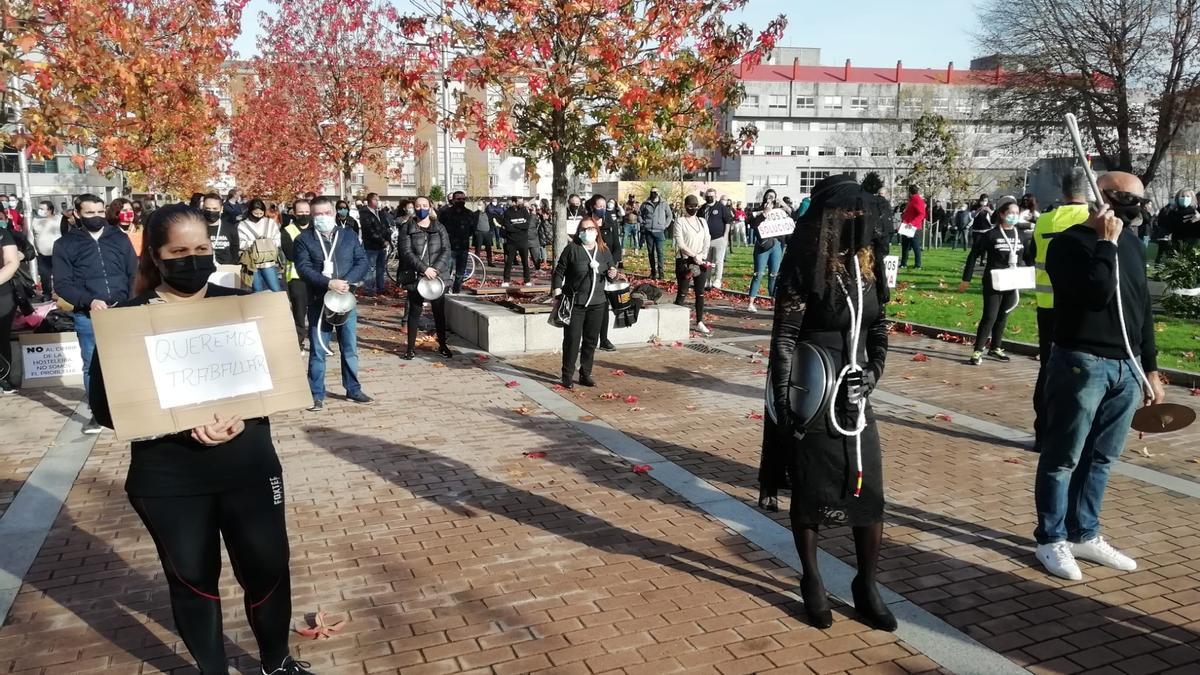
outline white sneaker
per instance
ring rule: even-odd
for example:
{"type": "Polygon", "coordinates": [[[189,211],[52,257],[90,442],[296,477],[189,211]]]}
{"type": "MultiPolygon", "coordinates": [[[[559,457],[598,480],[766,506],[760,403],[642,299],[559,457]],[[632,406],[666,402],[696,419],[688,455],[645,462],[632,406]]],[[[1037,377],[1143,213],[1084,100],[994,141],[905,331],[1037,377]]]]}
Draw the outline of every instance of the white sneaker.
{"type": "Polygon", "coordinates": [[[757,313],[758,311],[753,301],[750,301],[747,307],[747,311],[753,313],[757,313]]]}
{"type": "Polygon", "coordinates": [[[508,288],[510,287],[510,283],[508,282],[504,282],[499,286],[502,288],[508,288]]]}
{"type": "Polygon", "coordinates": [[[1134,571],[1137,567],[1136,561],[1112,547],[1101,535],[1085,542],[1070,544],[1070,551],[1074,557],[1092,562],[1108,567],[1124,571],[1134,571]]]}
{"type": "Polygon", "coordinates": [[[1042,563],[1046,570],[1053,575],[1066,579],[1076,581],[1082,580],[1083,576],[1076,562],[1071,550],[1071,546],[1068,542],[1062,541],[1049,544],[1038,545],[1036,549],[1036,559],[1042,563]]]}
{"type": "Polygon", "coordinates": [[[524,285],[526,287],[531,287],[534,285],[533,282],[525,282],[524,285]]]}
{"type": "Polygon", "coordinates": [[[712,331],[702,322],[698,322],[696,327],[697,331],[704,335],[711,335],[712,331]]]}

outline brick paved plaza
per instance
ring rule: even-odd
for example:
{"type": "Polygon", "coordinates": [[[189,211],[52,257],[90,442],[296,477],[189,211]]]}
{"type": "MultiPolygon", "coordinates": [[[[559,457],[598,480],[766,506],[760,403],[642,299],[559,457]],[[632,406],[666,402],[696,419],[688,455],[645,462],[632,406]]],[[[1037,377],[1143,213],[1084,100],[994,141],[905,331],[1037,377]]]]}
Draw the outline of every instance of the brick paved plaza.
{"type": "MultiPolygon", "coordinates": [[[[559,358],[555,353],[502,360],[465,351],[448,363],[424,351],[411,363],[396,358],[398,308],[386,303],[363,309],[363,381],[376,402],[365,407],[332,398],[324,412],[277,415],[271,420],[287,483],[296,621],[319,609],[350,623],[331,639],[315,642],[294,636],[295,650],[320,673],[818,673],[1013,672],[1058,673],[1200,673],[1200,457],[1195,432],[1160,440],[1134,438],[1114,474],[1104,509],[1105,533],[1140,562],[1134,574],[1085,565],[1083,582],[1058,581],[1034,566],[1030,394],[1037,363],[1026,359],[968,367],[965,347],[897,334],[877,398],[889,501],[880,575],[902,625],[896,635],[867,630],[842,603],[828,632],[808,627],[803,618],[785,512],[765,515],[755,509],[764,359],[769,316],[718,308],[711,340],[628,349],[599,355],[596,389],[554,390],[559,358]],[[649,457],[649,474],[630,470],[638,456],[649,457]]],[[[0,673],[188,672],[190,660],[172,628],[167,589],[154,547],[122,491],[129,447],[105,432],[89,450],[63,506],[28,571],[0,568],[21,581],[0,635],[0,673]]],[[[51,455],[79,445],[78,420],[68,420],[79,391],[46,390],[0,399],[0,507],[45,501],[40,471],[58,471],[51,455]]],[[[225,632],[240,672],[258,672],[239,589],[225,565],[225,632]]],[[[824,533],[830,590],[845,599],[853,548],[848,528],[824,533]]],[[[1168,398],[1187,403],[1189,388],[1173,386],[1168,398]]],[[[22,547],[15,535],[3,548],[22,547]]]]}

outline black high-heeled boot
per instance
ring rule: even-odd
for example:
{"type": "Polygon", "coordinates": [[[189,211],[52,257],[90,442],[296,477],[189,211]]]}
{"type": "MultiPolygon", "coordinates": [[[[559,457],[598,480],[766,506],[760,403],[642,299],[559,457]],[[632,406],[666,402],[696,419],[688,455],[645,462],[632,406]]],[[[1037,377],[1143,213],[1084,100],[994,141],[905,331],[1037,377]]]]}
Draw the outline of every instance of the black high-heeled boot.
{"type": "Polygon", "coordinates": [[[778,512],[779,510],[778,498],[776,494],[768,494],[760,489],[758,500],[758,507],[765,511],[778,512]]]}
{"type": "Polygon", "coordinates": [[[803,576],[800,585],[802,598],[806,614],[812,626],[821,629],[827,629],[831,627],[833,622],[831,602],[820,578],[811,581],[809,576],[803,576]]]}
{"type": "Polygon", "coordinates": [[[875,581],[869,581],[860,576],[856,576],[852,583],[852,592],[856,611],[861,622],[877,630],[893,632],[897,629],[897,621],[879,594],[875,581]]]}

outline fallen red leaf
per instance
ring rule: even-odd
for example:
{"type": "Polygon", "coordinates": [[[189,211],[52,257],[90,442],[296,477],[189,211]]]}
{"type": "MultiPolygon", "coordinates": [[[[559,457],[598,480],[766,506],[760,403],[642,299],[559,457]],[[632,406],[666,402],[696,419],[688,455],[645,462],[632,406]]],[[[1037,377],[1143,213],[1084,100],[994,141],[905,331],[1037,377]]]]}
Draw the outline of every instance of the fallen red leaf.
{"type": "Polygon", "coordinates": [[[923,353],[918,353],[913,356],[911,360],[915,362],[925,362],[929,361],[929,357],[923,353]]]}
{"type": "Polygon", "coordinates": [[[618,398],[619,394],[610,391],[600,394],[599,399],[607,401],[615,400],[618,398]]]}
{"type": "Polygon", "coordinates": [[[593,421],[597,418],[592,415],[585,415],[578,418],[579,421],[589,422],[593,421]]]}
{"type": "Polygon", "coordinates": [[[546,457],[547,453],[543,451],[531,451],[523,453],[525,457],[533,459],[538,459],[546,457]]]}
{"type": "Polygon", "coordinates": [[[642,407],[635,406],[630,408],[629,409],[630,412],[640,412],[644,410],[644,408],[642,407]]]}
{"type": "Polygon", "coordinates": [[[610,372],[610,375],[617,377],[626,376],[626,371],[619,369],[615,369],[610,372]]]}
{"type": "Polygon", "coordinates": [[[529,416],[533,411],[524,405],[520,407],[513,410],[513,411],[523,416],[529,416]]]}
{"type": "Polygon", "coordinates": [[[333,622],[329,622],[327,615],[324,611],[317,611],[313,617],[313,625],[295,630],[301,636],[315,640],[324,638],[328,639],[338,632],[344,627],[348,620],[333,622]]]}
{"type": "Polygon", "coordinates": [[[630,404],[636,404],[639,400],[637,396],[633,395],[629,395],[624,399],[625,403],[630,404]]]}
{"type": "Polygon", "coordinates": [[[754,371],[753,375],[763,376],[767,375],[768,371],[764,369],[761,369],[754,371]]]}
{"type": "Polygon", "coordinates": [[[991,391],[995,389],[995,385],[990,384],[986,384],[979,387],[979,389],[986,391],[991,391]]]}
{"type": "Polygon", "coordinates": [[[640,474],[644,474],[650,472],[653,466],[646,464],[641,464],[639,465],[633,465],[630,469],[635,473],[640,474]]]}
{"type": "Polygon", "coordinates": [[[680,348],[684,347],[684,343],[680,341],[675,341],[672,345],[673,348],[680,348]]]}
{"type": "Polygon", "coordinates": [[[746,414],[746,419],[757,420],[763,420],[763,414],[758,412],[753,412],[753,411],[746,414]]]}
{"type": "Polygon", "coordinates": [[[1010,458],[1003,460],[1007,463],[1018,464],[1022,464],[1021,460],[1016,458],[1010,458]]]}
{"type": "Polygon", "coordinates": [[[952,416],[946,413],[937,413],[930,418],[932,419],[945,422],[952,422],[952,416]]]}
{"type": "Polygon", "coordinates": [[[477,354],[475,358],[479,361],[485,361],[489,360],[490,356],[486,354],[477,354]]]}
{"type": "Polygon", "coordinates": [[[1200,387],[1196,388],[1191,389],[1191,395],[1194,396],[1200,396],[1200,387]]]}
{"type": "Polygon", "coordinates": [[[434,368],[446,368],[445,364],[438,362],[436,362],[432,364],[433,369],[434,368]]]}
{"type": "Polygon", "coordinates": [[[552,388],[553,390],[557,392],[566,391],[567,389],[560,384],[554,384],[552,388]]]}
{"type": "MultiPolygon", "coordinates": [[[[508,381],[505,386],[508,388],[515,388],[519,387],[519,382],[518,382],[514,380],[512,381],[508,381]]],[[[441,365],[439,364],[434,364],[437,365],[441,365]]]]}

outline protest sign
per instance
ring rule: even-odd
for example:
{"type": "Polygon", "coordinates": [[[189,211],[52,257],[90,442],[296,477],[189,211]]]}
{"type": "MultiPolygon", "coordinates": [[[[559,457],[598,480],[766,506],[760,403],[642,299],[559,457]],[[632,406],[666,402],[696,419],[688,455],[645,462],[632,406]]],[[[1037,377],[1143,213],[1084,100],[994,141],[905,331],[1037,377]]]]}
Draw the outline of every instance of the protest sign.
{"type": "Polygon", "coordinates": [[[765,213],[765,220],[759,224],[757,229],[759,237],[766,238],[791,235],[794,231],[795,227],[795,222],[785,209],[771,209],[765,213]]]}
{"type": "Polygon", "coordinates": [[[286,293],[259,293],[250,295],[216,297],[197,301],[171,302],[107,310],[93,314],[99,359],[104,373],[105,389],[118,439],[126,440],[187,430],[211,422],[214,414],[251,418],[308,407],[312,400],[295,335],[286,293]]]}
{"type": "Polygon", "coordinates": [[[895,288],[897,284],[898,271],[899,267],[899,257],[892,255],[884,257],[885,274],[888,288],[895,288]]]}
{"type": "Polygon", "coordinates": [[[82,384],[82,363],[81,352],[77,337],[73,331],[64,333],[22,334],[19,338],[21,376],[22,387],[31,388],[82,384]]]}

